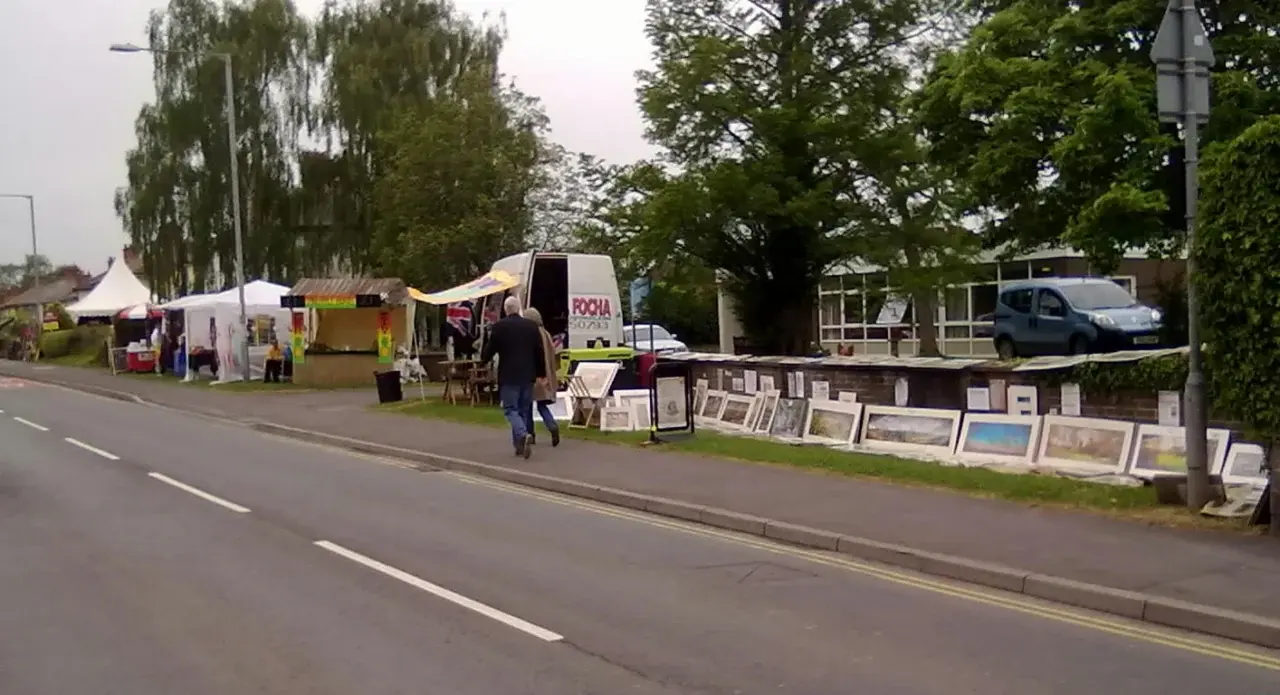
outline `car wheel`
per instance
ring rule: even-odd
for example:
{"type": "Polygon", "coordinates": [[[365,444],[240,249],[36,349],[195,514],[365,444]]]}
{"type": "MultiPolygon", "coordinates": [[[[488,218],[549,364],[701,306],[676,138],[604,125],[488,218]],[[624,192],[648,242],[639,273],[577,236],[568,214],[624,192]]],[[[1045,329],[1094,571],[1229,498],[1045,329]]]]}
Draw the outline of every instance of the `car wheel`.
{"type": "Polygon", "coordinates": [[[998,355],[1001,360],[1011,360],[1017,358],[1017,350],[1012,340],[1007,337],[1003,337],[996,340],[996,350],[998,355]]]}
{"type": "Polygon", "coordinates": [[[1084,336],[1076,335],[1071,338],[1069,345],[1069,354],[1074,355],[1084,355],[1089,353],[1089,346],[1088,341],[1084,336]]]}

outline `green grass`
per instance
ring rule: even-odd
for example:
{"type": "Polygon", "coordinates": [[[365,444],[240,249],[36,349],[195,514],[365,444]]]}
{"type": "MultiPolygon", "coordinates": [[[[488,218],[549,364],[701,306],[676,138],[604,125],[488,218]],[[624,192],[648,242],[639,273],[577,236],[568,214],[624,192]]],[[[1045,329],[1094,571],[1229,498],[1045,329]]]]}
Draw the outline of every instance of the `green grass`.
{"type": "MultiPolygon", "coordinates": [[[[327,388],[299,385],[289,382],[267,383],[259,379],[248,381],[232,382],[214,385],[212,381],[205,379],[187,382],[170,375],[158,375],[154,373],[124,373],[119,376],[167,384],[178,387],[211,389],[218,392],[233,393],[302,393],[324,391],[373,391],[373,385],[357,387],[331,387],[327,388]]],[[[430,396],[438,395],[442,387],[436,385],[428,384],[426,393],[430,396]]],[[[417,394],[417,386],[406,385],[404,389],[407,397],[417,394]]]]}
{"type": "MultiPolygon", "coordinates": [[[[954,490],[977,496],[1002,499],[1028,504],[1088,509],[1126,514],[1149,512],[1158,509],[1153,490],[1120,487],[1044,475],[1003,473],[989,469],[954,467],[890,456],[840,451],[822,446],[802,446],[767,440],[699,431],[695,437],[663,444],[662,449],[764,464],[781,465],[846,476],[874,479],[904,484],[954,490]]],[[[506,424],[501,412],[494,407],[461,405],[455,406],[435,400],[387,405],[380,408],[412,416],[499,427],[506,424]]],[[[569,437],[628,446],[640,446],[647,440],[647,433],[602,433],[597,430],[571,429],[566,427],[563,431],[569,437]]]]}
{"type": "Polygon", "coordinates": [[[36,364],[44,364],[69,367],[102,367],[98,363],[98,355],[91,353],[85,353],[73,354],[75,353],[52,358],[41,358],[36,364]]]}

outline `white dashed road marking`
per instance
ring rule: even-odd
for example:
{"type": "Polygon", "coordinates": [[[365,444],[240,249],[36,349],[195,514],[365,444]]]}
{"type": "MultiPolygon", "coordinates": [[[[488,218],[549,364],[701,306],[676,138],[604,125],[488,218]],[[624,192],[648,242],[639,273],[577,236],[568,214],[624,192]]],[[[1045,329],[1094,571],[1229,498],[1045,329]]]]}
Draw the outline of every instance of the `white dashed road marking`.
{"type": "Polygon", "coordinates": [[[67,442],[82,449],[90,452],[109,460],[119,460],[119,457],[111,453],[87,444],[73,438],[63,438],[67,442]]]}
{"type": "Polygon", "coordinates": [[[49,432],[48,428],[20,417],[14,416],[15,421],[37,430],[44,432],[49,432]]]}
{"type": "Polygon", "coordinates": [[[149,476],[160,481],[237,513],[249,513],[250,509],[218,497],[159,473],[151,472],[149,476]]]}
{"type": "Polygon", "coordinates": [[[549,642],[561,641],[563,636],[494,608],[446,589],[401,570],[365,556],[328,541],[316,541],[315,545],[374,570],[457,605],[480,614],[544,641],[549,642]]]}

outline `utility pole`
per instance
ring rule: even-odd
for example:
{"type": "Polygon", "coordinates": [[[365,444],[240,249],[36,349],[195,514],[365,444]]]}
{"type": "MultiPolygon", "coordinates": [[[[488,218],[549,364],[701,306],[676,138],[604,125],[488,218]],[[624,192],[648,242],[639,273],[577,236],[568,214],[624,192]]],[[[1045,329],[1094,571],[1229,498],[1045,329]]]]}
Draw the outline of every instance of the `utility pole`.
{"type": "Polygon", "coordinates": [[[1157,69],[1157,96],[1160,121],[1181,123],[1184,131],[1185,160],[1188,335],[1189,341],[1188,374],[1185,386],[1185,428],[1187,471],[1187,505],[1193,511],[1198,511],[1211,500],[1207,454],[1207,408],[1199,323],[1199,301],[1196,283],[1195,227],[1198,197],[1198,164],[1199,126],[1208,120],[1210,69],[1216,61],[1194,0],[1170,0],[1149,56],[1157,69]]]}

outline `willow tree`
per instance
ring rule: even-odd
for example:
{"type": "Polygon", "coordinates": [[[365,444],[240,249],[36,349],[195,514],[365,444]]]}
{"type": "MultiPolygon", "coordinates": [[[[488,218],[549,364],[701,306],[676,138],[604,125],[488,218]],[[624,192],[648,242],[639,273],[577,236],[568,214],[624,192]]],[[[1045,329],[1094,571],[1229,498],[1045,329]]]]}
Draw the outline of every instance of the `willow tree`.
{"type": "Polygon", "coordinates": [[[855,221],[865,206],[859,182],[867,175],[862,164],[877,161],[885,116],[899,105],[910,74],[909,45],[929,15],[927,0],[649,0],[646,30],[655,50],[656,68],[640,74],[640,100],[651,137],[673,170],[659,178],[648,194],[651,232],[664,236],[664,242],[649,247],[680,250],[728,274],[727,288],[737,300],[743,325],[752,341],[771,351],[793,354],[806,351],[813,337],[814,306],[821,277],[833,263],[861,254],[855,221]]]}

